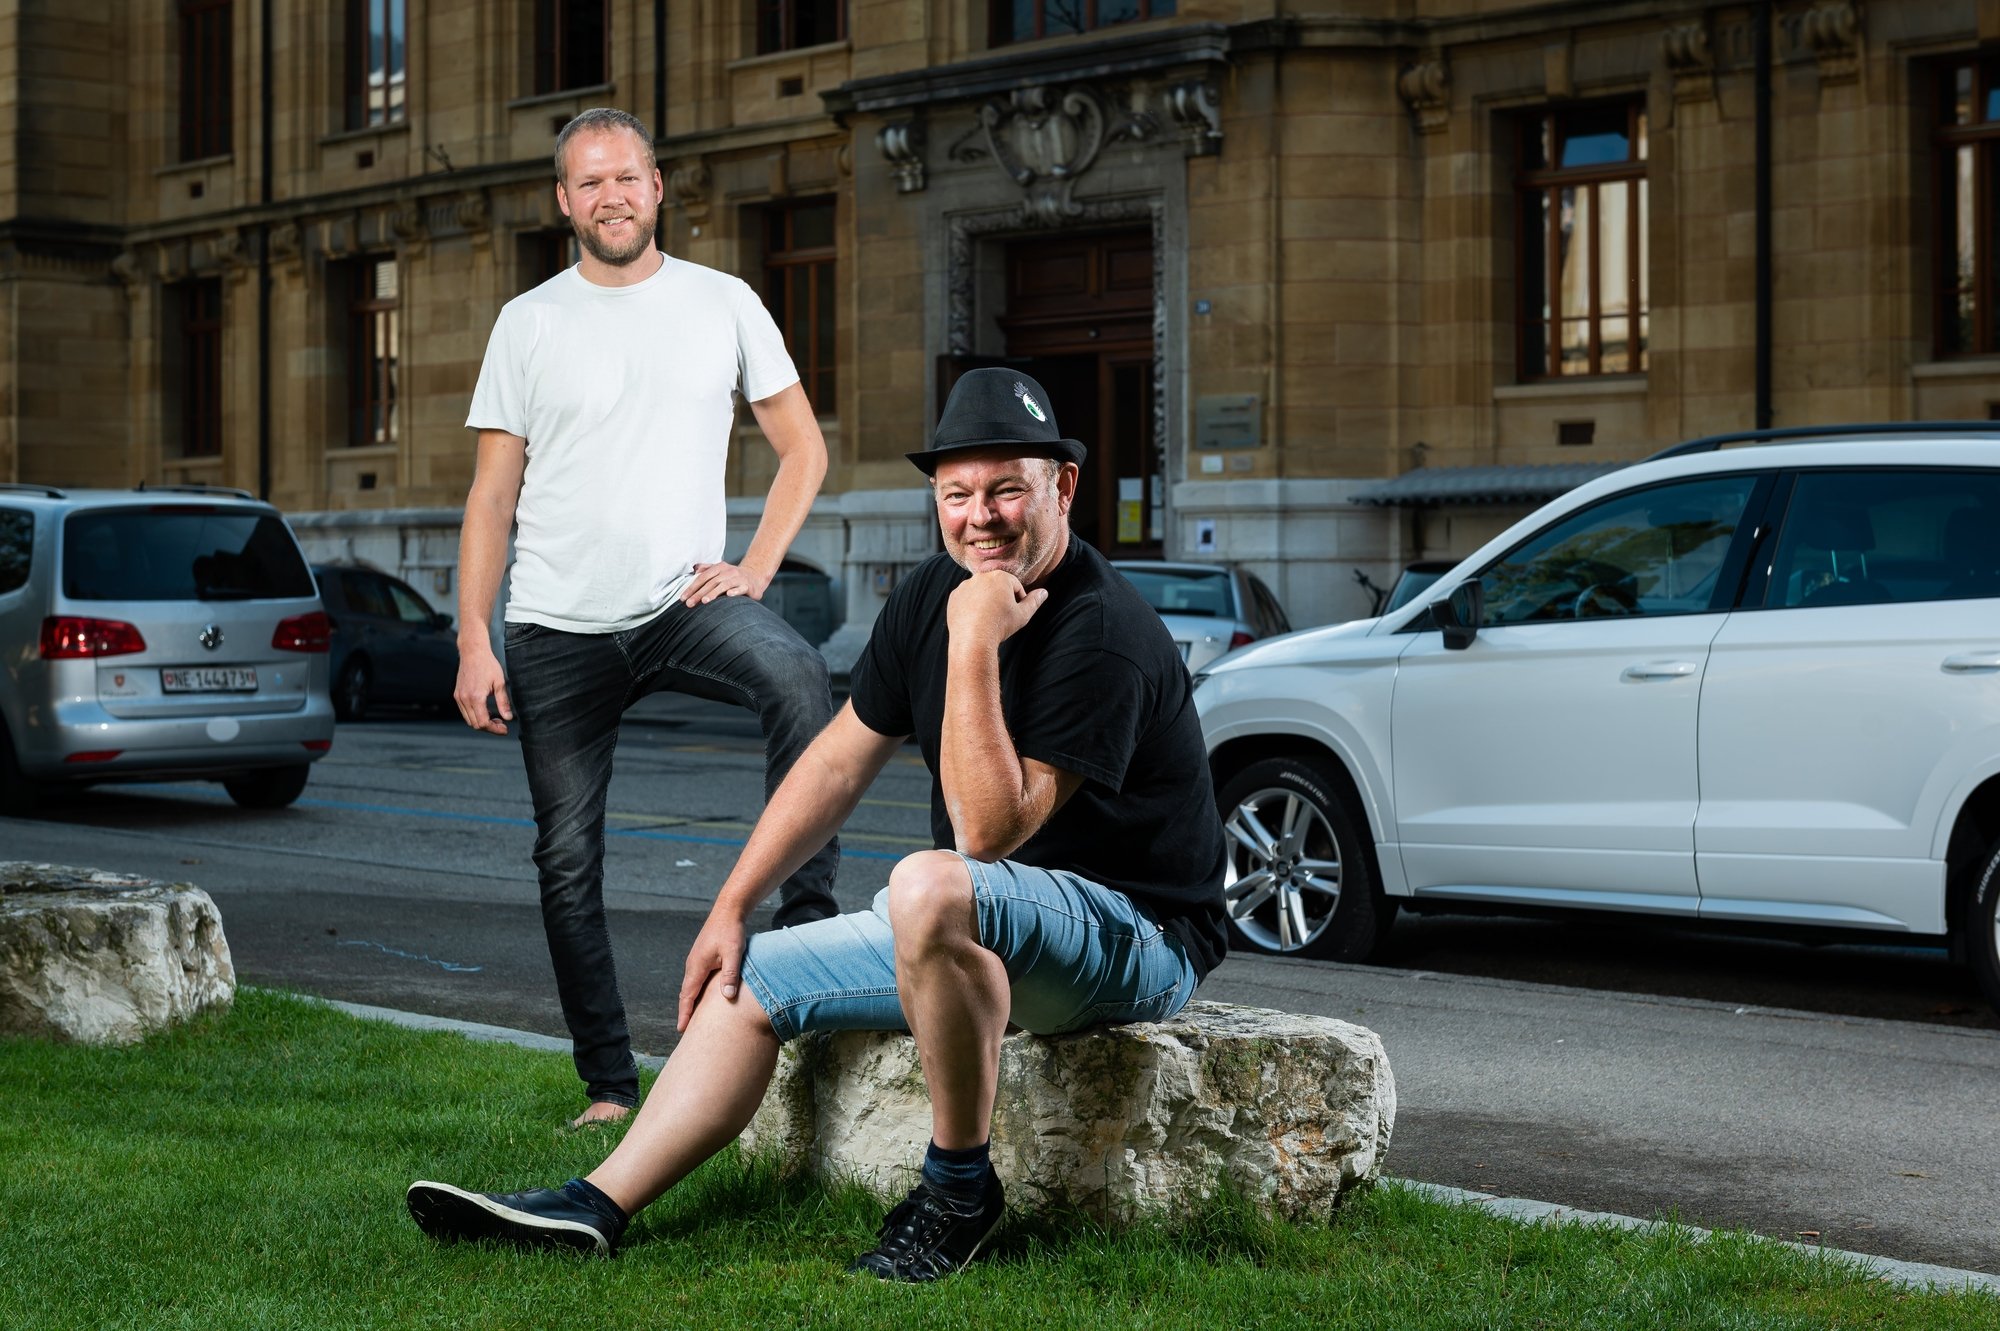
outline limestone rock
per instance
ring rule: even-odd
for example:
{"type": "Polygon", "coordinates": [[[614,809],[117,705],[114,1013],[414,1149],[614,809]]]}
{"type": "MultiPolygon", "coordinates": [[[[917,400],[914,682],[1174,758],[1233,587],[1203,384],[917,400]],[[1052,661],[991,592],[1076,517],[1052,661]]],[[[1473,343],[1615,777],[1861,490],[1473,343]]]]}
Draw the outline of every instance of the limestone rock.
{"type": "MultiPolygon", "coordinates": [[[[992,1155],[1017,1210],[1067,1204],[1106,1221],[1127,1221],[1141,1212],[1178,1209],[1213,1192],[1222,1180],[1272,1213],[1295,1219],[1328,1214],[1344,1191],[1379,1177],[1396,1113],[1394,1083],[1380,1038],[1365,1028],[1328,1018],[1197,1001],[1172,1020],[1046,1038],[1017,1032],[1003,1041],[992,1155]]],[[[888,1197],[910,1187],[930,1133],[929,1100],[913,1041],[901,1033],[841,1032],[808,1035],[785,1046],[771,1090],[743,1138],[747,1148],[774,1153],[784,1166],[854,1179],[888,1197]]]]}
{"type": "Polygon", "coordinates": [[[128,1043],[207,1008],[229,1006],[235,994],[235,973],[218,910],[208,895],[195,886],[47,864],[0,863],[0,1032],[87,1043],[128,1043]]]}

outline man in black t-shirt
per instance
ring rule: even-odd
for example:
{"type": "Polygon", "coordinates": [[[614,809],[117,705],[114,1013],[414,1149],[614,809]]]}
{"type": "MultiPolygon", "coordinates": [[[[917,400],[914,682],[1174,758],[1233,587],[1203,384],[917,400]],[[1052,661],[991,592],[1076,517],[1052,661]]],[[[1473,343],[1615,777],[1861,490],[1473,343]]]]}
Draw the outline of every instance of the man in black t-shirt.
{"type": "Polygon", "coordinates": [[[968,1263],[1001,1220],[1003,1190],[987,1156],[1001,1038],[1010,1023],[1040,1034],[1173,1016],[1224,954],[1223,841],[1186,669],[1158,617],[1100,554],[1073,538],[1066,523],[1085,450],[1059,433],[1038,383],[1009,369],[979,369],[954,386],[929,451],[909,456],[931,479],[946,552],[918,567],[891,595],[851,676],[851,701],[801,757],[769,803],[689,953],[677,1019],[684,1036],[623,1141],[593,1174],[555,1188],[495,1196],[422,1181],[408,1190],[410,1212],[430,1234],[609,1252],[630,1217],[741,1132],[763,1098],[781,1042],[811,1029],[908,1029],[914,1034],[932,1101],[933,1129],[919,1184],[885,1220],[878,1245],[851,1268],[890,1280],[931,1281],[968,1263]],[[902,859],[870,909],[748,938],[752,909],[837,830],[890,756],[913,735],[931,772],[934,849],[902,859]]]}

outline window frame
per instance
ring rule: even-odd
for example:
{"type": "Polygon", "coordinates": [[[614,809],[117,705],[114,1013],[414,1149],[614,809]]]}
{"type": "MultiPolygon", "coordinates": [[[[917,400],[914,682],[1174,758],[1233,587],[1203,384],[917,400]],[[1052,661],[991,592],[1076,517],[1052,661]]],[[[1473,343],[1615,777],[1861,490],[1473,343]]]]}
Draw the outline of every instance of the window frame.
{"type": "Polygon", "coordinates": [[[178,134],[179,160],[185,162],[229,155],[233,152],[233,0],[176,0],[179,79],[178,134]]]}
{"type": "Polygon", "coordinates": [[[345,56],[343,78],[343,124],[348,131],[402,124],[407,120],[408,60],[408,0],[346,0],[344,20],[345,56]],[[383,23],[383,103],[379,119],[369,96],[375,61],[369,19],[379,14],[383,23]],[[400,33],[395,21],[401,20],[400,33]]]}
{"type": "Polygon", "coordinates": [[[1547,106],[1514,116],[1515,171],[1512,185],[1515,250],[1515,365],[1519,382],[1544,382],[1648,374],[1650,367],[1650,309],[1645,301],[1650,286],[1644,269],[1650,252],[1645,233],[1650,203],[1649,121],[1647,99],[1642,95],[1547,106]],[[1562,302],[1552,295],[1545,314],[1538,312],[1541,293],[1561,283],[1561,227],[1530,219],[1557,217],[1563,189],[1589,189],[1591,223],[1585,236],[1589,292],[1587,369],[1564,371],[1562,364],[1562,302]],[[1603,370],[1603,320],[1602,304],[1598,187],[1620,183],[1632,186],[1625,235],[1627,348],[1628,368],[1603,370]],[[1560,160],[1562,118],[1595,112],[1622,105],[1627,112],[1628,157],[1624,162],[1564,168],[1557,166],[1528,167],[1532,140],[1545,134],[1553,159],[1560,160]],[[1528,256],[1531,243],[1541,248],[1542,289],[1530,290],[1528,256]],[[1542,364],[1531,366],[1529,329],[1539,325],[1543,346],[1542,364]],[[1639,335],[1642,325],[1648,330],[1643,346],[1639,335]]]}
{"type": "Polygon", "coordinates": [[[1986,53],[1962,55],[1937,64],[1931,138],[1933,171],[1931,195],[1934,222],[1933,291],[1933,355],[1939,360],[2000,356],[2000,243],[1993,231],[2000,223],[1992,202],[2000,187],[2000,115],[1983,119],[1986,102],[2000,86],[2000,55],[1986,53]],[[1958,254],[1955,234],[1957,187],[1954,159],[1965,150],[1971,150],[1973,203],[1971,295],[1972,340],[1969,346],[1955,346],[1952,332],[1960,282],[1956,269],[1958,254]],[[1970,70],[1972,120],[1961,126],[1953,116],[1956,77],[1961,70],[1970,70]]]}
{"type": "Polygon", "coordinates": [[[826,195],[768,205],[762,209],[763,247],[761,258],[764,302],[784,339],[816,416],[828,418],[837,414],[838,368],[838,318],[839,206],[837,196],[826,195]],[[800,248],[793,243],[794,223],[799,212],[822,207],[830,209],[833,238],[827,245],[800,248]],[[795,294],[801,285],[805,290],[810,345],[804,349],[792,347],[789,332],[795,294]],[[827,269],[831,298],[837,303],[832,315],[830,346],[819,346],[819,269],[827,269]],[[801,282],[792,281],[792,274],[804,274],[801,282]]]}
{"type": "Polygon", "coordinates": [[[534,0],[529,36],[532,70],[532,89],[534,96],[551,95],[575,89],[603,86],[609,82],[611,63],[611,6],[608,0],[534,0]],[[596,57],[595,78],[572,80],[566,76],[571,52],[569,39],[570,16],[585,6],[594,6],[599,13],[600,49],[596,57]],[[543,35],[546,31],[549,41],[544,45],[543,35]]]}
{"type": "Polygon", "coordinates": [[[1013,33],[1011,4],[1006,0],[990,0],[988,45],[994,49],[1051,36],[1083,36],[1177,14],[1177,0],[1136,0],[1138,12],[1134,18],[1107,24],[1100,23],[1098,16],[1098,0],[1074,0],[1080,5],[1082,14],[1077,31],[1062,30],[1054,33],[1048,32],[1047,19],[1048,0],[1029,0],[1033,15],[1032,32],[1024,35],[1013,33]]]}
{"type": "Polygon", "coordinates": [[[848,0],[823,0],[835,7],[835,35],[825,41],[801,41],[799,35],[799,12],[801,0],[755,0],[753,16],[754,48],[757,55],[775,54],[846,41],[848,37],[848,0]],[[774,40],[767,41],[767,21],[775,20],[777,31],[774,40]]]}
{"type": "MultiPolygon", "coordinates": [[[[1777,516],[1783,512],[1783,497],[1775,492],[1779,477],[1775,469],[1721,468],[1711,471],[1663,479],[1605,495],[1599,499],[1557,515],[1453,585],[1454,589],[1476,578],[1484,581],[1495,568],[1556,529],[1608,506],[1660,489],[1737,477],[1749,478],[1752,485],[1718,569],[1715,590],[1706,609],[1668,614],[1650,614],[1500,622],[1489,618],[1494,608],[1489,595],[1486,618],[1477,626],[1481,631],[1526,626],[1540,629],[1551,625],[1617,622],[1621,620],[1677,618],[1698,614],[1719,614],[1750,606],[1761,588],[1751,580],[1753,558],[1771,539],[1777,516]]],[[[1438,632],[1426,610],[1421,609],[1395,631],[1402,633],[1438,632]]],[[[1441,598],[1431,594],[1443,576],[1396,612],[1427,606],[1441,598]]]]}
{"type": "Polygon", "coordinates": [[[225,307],[223,284],[219,277],[194,278],[173,285],[173,342],[178,360],[176,379],[178,428],[177,459],[219,458],[223,451],[222,406],[224,378],[221,365],[225,307]]]}
{"type": "Polygon", "coordinates": [[[348,422],[345,439],[346,448],[395,447],[401,439],[397,411],[400,397],[398,381],[401,370],[401,270],[395,254],[363,255],[353,261],[347,302],[348,422]],[[396,267],[396,296],[385,298],[375,295],[376,268],[385,263],[396,267]],[[380,382],[384,392],[378,395],[374,369],[378,364],[387,366],[380,382]],[[382,406],[381,426],[372,428],[368,424],[376,407],[382,406]],[[391,350],[387,357],[379,353],[385,341],[391,350]]]}

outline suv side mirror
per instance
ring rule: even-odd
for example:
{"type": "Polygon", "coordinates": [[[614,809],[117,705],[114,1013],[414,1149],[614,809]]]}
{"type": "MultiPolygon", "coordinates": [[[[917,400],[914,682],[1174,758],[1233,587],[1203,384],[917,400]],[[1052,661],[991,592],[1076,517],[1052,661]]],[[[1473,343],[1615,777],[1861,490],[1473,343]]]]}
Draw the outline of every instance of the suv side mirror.
{"type": "Polygon", "coordinates": [[[1442,631],[1444,647],[1448,650],[1464,650],[1472,644],[1484,615],[1484,597],[1482,581],[1476,577],[1457,586],[1445,597],[1430,603],[1430,618],[1433,625],[1442,631]]]}
{"type": "Polygon", "coordinates": [[[452,628],[453,624],[452,616],[442,612],[435,612],[432,616],[432,623],[435,628],[441,630],[448,630],[452,628]]]}

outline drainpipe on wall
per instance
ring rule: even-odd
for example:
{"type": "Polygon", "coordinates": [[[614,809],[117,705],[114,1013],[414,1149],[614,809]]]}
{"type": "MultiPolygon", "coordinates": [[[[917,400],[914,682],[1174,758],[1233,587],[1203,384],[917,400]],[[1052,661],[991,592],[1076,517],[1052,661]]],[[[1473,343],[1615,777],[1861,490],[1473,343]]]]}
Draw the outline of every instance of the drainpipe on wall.
{"type": "Polygon", "coordinates": [[[1755,383],[1754,428],[1765,429],[1772,426],[1772,313],[1773,297],[1772,244],[1772,0],[1757,0],[1753,13],[1753,51],[1755,70],[1755,383]]]}
{"type": "Polygon", "coordinates": [[[665,121],[667,88],[666,65],[666,0],[653,0],[653,43],[654,73],[653,88],[655,107],[652,130],[656,143],[666,137],[665,121]]]}
{"type": "MultiPolygon", "coordinates": [[[[258,226],[258,325],[257,372],[258,496],[268,501],[272,486],[271,389],[271,306],[272,284],[269,249],[270,224],[267,219],[258,226]]],[[[263,0],[260,9],[260,204],[269,205],[273,199],[274,57],[272,0],[263,0]]]]}

